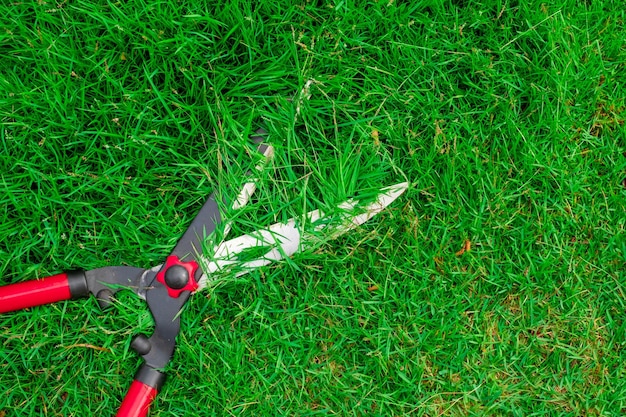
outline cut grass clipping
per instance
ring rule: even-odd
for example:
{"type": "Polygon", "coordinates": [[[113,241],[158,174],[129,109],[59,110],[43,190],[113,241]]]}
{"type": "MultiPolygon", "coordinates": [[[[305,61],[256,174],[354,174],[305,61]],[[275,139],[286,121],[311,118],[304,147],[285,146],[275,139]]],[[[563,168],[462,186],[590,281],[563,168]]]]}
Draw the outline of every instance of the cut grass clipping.
{"type": "MultiPolygon", "coordinates": [[[[275,415],[517,415],[601,416],[626,414],[626,241],[625,40],[623,4],[611,1],[470,1],[212,2],[52,2],[31,0],[0,5],[0,281],[4,285],[79,267],[89,269],[110,265],[156,266],[162,262],[210,192],[235,190],[253,164],[248,137],[258,128],[266,129],[277,153],[263,174],[253,200],[235,219],[232,237],[317,209],[327,211],[359,192],[409,180],[411,189],[383,213],[339,239],[194,296],[184,312],[177,351],[167,371],[169,379],[151,409],[151,416],[275,415]]],[[[153,329],[148,310],[132,293],[121,293],[111,312],[101,312],[93,298],[36,308],[0,316],[0,415],[114,415],[140,361],[128,345],[134,334],[153,329]]]]}

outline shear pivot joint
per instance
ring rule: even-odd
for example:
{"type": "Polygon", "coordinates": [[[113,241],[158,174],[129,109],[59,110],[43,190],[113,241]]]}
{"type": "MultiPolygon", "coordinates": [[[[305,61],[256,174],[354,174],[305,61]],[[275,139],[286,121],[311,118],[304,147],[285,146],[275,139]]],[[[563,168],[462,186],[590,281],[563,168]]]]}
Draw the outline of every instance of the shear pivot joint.
{"type": "Polygon", "coordinates": [[[195,261],[182,262],[177,255],[171,255],[166,258],[166,265],[156,274],[156,280],[162,284],[167,288],[168,295],[173,298],[178,298],[182,292],[187,291],[193,292],[199,287],[195,279],[195,274],[199,267],[198,263],[195,261]]]}
{"type": "Polygon", "coordinates": [[[169,267],[165,273],[165,282],[167,286],[173,289],[179,289],[184,288],[187,284],[189,280],[189,274],[186,268],[180,265],[174,265],[169,267]]]}

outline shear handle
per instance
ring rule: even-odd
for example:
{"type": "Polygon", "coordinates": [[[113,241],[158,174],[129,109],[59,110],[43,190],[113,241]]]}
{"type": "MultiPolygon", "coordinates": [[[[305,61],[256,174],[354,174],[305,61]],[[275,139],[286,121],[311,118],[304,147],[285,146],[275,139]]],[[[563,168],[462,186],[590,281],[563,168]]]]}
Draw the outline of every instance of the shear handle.
{"type": "Polygon", "coordinates": [[[115,417],[147,417],[150,406],[154,400],[165,379],[165,374],[147,366],[143,365],[139,370],[136,375],[115,417]]]}
{"type": "Polygon", "coordinates": [[[88,296],[89,292],[86,278],[83,271],[72,271],[51,276],[36,280],[22,282],[0,287],[0,313],[4,313],[41,305],[53,303],[65,300],[82,298],[88,296]]]}

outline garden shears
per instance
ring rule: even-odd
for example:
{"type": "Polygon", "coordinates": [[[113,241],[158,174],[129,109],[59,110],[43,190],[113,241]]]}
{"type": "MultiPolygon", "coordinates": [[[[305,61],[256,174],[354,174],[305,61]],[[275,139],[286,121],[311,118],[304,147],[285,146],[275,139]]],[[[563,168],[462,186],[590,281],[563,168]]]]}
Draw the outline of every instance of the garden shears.
{"type": "MultiPolygon", "coordinates": [[[[144,360],[126,394],[116,415],[120,417],[138,417],[147,415],[151,404],[165,381],[164,371],[174,352],[176,338],[180,330],[180,316],[183,307],[193,293],[206,286],[215,274],[222,273],[239,276],[259,267],[290,256],[324,236],[333,238],[365,222],[385,208],[407,189],[408,183],[401,183],[381,190],[372,202],[360,208],[360,214],[353,214],[359,202],[350,199],[337,207],[342,214],[326,217],[318,210],[311,211],[300,218],[272,225],[267,228],[220,243],[213,247],[213,256],[205,257],[203,249],[206,238],[212,235],[221,222],[224,227],[224,238],[230,229],[230,224],[220,214],[219,200],[215,193],[210,195],[163,264],[149,269],[127,266],[109,266],[87,271],[77,270],[40,279],[12,284],[0,287],[0,314],[26,308],[94,295],[102,309],[110,305],[116,292],[122,289],[129,289],[146,301],[154,322],[154,331],[150,337],[143,334],[136,335],[130,345],[144,360]],[[250,249],[260,249],[263,255],[253,260],[241,261],[239,255],[250,249]]],[[[231,207],[236,210],[245,205],[257,186],[252,177],[242,188],[231,207]]],[[[273,148],[264,142],[262,135],[252,138],[264,158],[256,168],[260,170],[273,153],[273,148]]]]}

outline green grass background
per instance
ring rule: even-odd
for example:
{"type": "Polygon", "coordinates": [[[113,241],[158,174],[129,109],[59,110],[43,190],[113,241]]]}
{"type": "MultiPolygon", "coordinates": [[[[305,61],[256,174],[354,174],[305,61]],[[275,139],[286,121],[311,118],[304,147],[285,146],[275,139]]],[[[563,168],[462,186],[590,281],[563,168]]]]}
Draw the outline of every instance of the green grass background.
{"type": "MultiPolygon", "coordinates": [[[[626,413],[626,182],[626,50],[625,9],[622,1],[351,1],[76,1],[24,0],[0,5],[0,281],[3,285],[78,267],[89,269],[109,265],[153,266],[162,262],[210,191],[233,190],[251,164],[248,135],[261,126],[268,131],[277,153],[250,208],[238,216],[237,234],[317,208],[328,209],[351,195],[408,179],[412,187],[392,207],[350,234],[285,262],[258,270],[242,279],[195,296],[185,311],[178,349],[168,370],[169,379],[152,408],[151,416],[316,415],[412,415],[611,416],[626,413]],[[458,253],[468,240],[470,252],[458,253]]],[[[122,294],[111,312],[101,312],[93,299],[42,307],[0,316],[0,416],[74,416],[114,414],[140,361],[128,346],[134,333],[151,330],[150,315],[133,293],[122,294]]]]}

